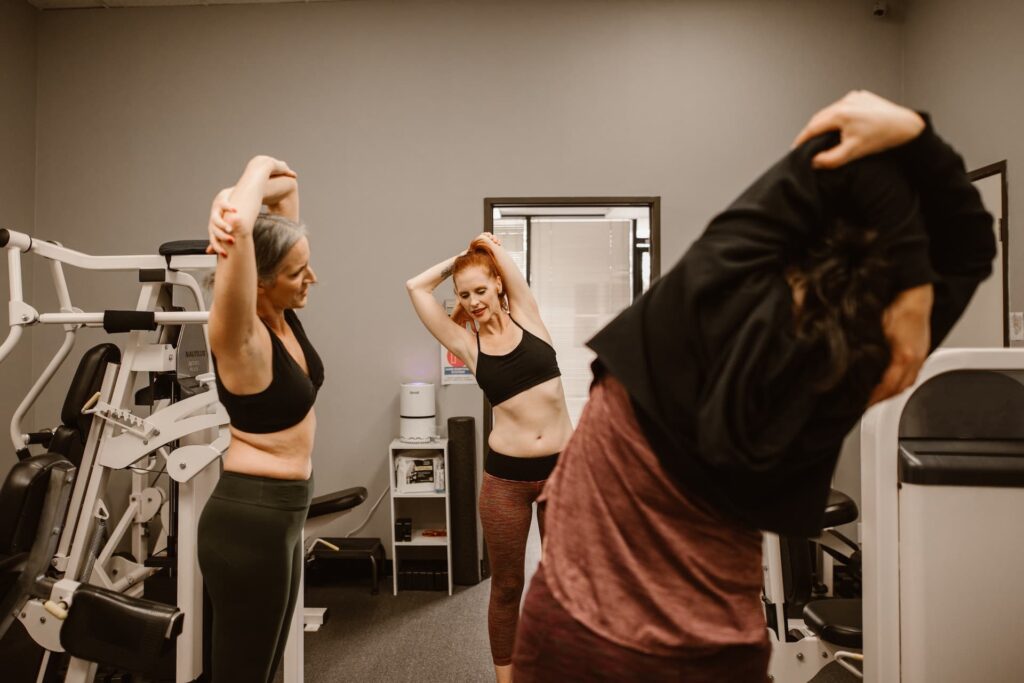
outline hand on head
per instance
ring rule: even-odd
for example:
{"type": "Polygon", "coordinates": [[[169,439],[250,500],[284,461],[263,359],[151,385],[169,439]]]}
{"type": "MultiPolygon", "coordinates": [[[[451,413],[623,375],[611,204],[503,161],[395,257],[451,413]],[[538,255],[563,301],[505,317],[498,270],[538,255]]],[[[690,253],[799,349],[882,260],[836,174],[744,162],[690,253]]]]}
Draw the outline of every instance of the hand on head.
{"type": "Polygon", "coordinates": [[[483,232],[475,238],[472,243],[474,245],[478,245],[488,247],[492,245],[497,246],[501,246],[501,240],[493,233],[487,232],[483,232]]]}
{"type": "Polygon", "coordinates": [[[502,247],[502,242],[494,232],[480,232],[473,242],[488,242],[498,247],[502,247]]]}
{"type": "Polygon", "coordinates": [[[930,319],[933,300],[933,288],[930,283],[902,291],[883,313],[883,330],[890,346],[891,362],[869,398],[869,406],[898,394],[913,385],[930,349],[930,319]]]}
{"type": "Polygon", "coordinates": [[[795,147],[816,136],[834,130],[840,133],[840,144],[816,155],[813,160],[814,167],[824,169],[832,169],[859,158],[880,152],[904,144],[917,137],[926,128],[922,117],[911,109],[898,105],[868,91],[858,90],[849,93],[841,99],[817,112],[798,135],[793,143],[795,147]]]}
{"type": "MultiPolygon", "coordinates": [[[[215,197],[212,204],[208,224],[209,244],[205,252],[215,253],[224,258],[228,257],[226,246],[234,243],[235,239],[231,234],[242,224],[239,215],[239,207],[231,202],[231,198],[236,189],[243,188],[242,195],[246,196],[246,188],[252,189],[254,181],[259,180],[258,186],[262,192],[262,201],[272,212],[276,212],[272,204],[278,203],[295,191],[293,182],[287,181],[283,190],[281,181],[271,182],[276,178],[284,178],[297,179],[297,174],[283,161],[267,155],[257,155],[250,159],[238,185],[220,191],[215,197]]],[[[259,201],[254,208],[254,218],[259,208],[259,201]]],[[[295,199],[295,211],[297,220],[297,199],[295,199]]],[[[246,207],[246,200],[242,198],[242,207],[246,207]]]]}
{"type": "Polygon", "coordinates": [[[228,254],[224,245],[234,243],[234,239],[231,235],[233,228],[233,223],[237,216],[237,209],[229,203],[229,198],[232,188],[225,188],[216,195],[212,203],[208,225],[209,244],[206,250],[207,253],[215,253],[227,259],[228,254]]]}
{"type": "Polygon", "coordinates": [[[297,178],[297,174],[291,169],[286,162],[266,155],[259,155],[250,160],[249,164],[267,164],[269,167],[269,177],[286,176],[293,178],[297,178]]]}

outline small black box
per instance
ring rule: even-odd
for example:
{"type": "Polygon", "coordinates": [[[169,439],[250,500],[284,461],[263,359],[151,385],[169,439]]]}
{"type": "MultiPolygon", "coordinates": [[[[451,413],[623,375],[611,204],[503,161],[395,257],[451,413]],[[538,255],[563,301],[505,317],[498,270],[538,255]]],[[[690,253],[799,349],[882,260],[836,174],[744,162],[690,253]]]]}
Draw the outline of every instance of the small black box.
{"type": "Polygon", "coordinates": [[[412,540],[412,523],[411,518],[404,517],[406,518],[396,518],[395,523],[395,538],[396,542],[407,542],[412,540]]]}

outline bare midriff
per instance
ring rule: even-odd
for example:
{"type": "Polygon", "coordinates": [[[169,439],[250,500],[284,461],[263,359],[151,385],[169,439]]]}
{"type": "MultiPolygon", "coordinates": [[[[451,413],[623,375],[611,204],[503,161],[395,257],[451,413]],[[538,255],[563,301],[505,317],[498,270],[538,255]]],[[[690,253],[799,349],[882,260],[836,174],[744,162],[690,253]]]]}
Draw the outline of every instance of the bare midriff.
{"type": "Polygon", "coordinates": [[[494,424],[487,443],[493,450],[506,455],[520,457],[537,457],[555,454],[562,450],[572,434],[572,425],[568,415],[561,379],[556,377],[539,384],[508,399],[493,408],[494,424]]]}
{"type": "Polygon", "coordinates": [[[230,426],[232,441],[224,457],[224,470],[238,473],[284,480],[307,480],[312,472],[311,454],[313,449],[316,424],[315,410],[311,409],[300,423],[280,431],[262,434],[244,432],[230,426]]]}

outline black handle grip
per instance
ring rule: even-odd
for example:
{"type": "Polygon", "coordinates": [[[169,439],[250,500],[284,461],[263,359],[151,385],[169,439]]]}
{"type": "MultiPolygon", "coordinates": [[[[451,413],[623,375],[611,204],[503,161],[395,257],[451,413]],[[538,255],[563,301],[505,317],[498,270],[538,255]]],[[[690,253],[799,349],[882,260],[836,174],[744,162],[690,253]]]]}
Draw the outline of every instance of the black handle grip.
{"type": "Polygon", "coordinates": [[[104,330],[110,333],[130,332],[136,330],[155,330],[157,326],[155,319],[155,312],[149,311],[126,311],[108,310],[104,312],[103,324],[104,330]]]}
{"type": "Polygon", "coordinates": [[[38,444],[49,445],[53,437],[53,431],[49,429],[45,429],[37,432],[32,432],[27,435],[27,443],[30,445],[38,444]]]}

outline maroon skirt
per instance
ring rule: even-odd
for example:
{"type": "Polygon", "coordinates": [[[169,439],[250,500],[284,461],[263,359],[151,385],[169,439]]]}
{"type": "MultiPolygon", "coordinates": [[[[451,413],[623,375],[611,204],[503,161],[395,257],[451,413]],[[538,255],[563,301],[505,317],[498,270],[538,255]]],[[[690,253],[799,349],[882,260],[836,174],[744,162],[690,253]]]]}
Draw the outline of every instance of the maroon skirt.
{"type": "Polygon", "coordinates": [[[766,681],[770,649],[761,598],[761,533],[734,523],[683,494],[665,472],[637,422],[628,394],[613,377],[606,375],[594,385],[580,422],[540,497],[546,507],[542,570],[531,584],[517,634],[513,664],[517,681],[590,679],[609,680],[766,681]]]}
{"type": "Polygon", "coordinates": [[[699,683],[765,683],[771,651],[766,644],[725,647],[706,653],[695,652],[686,657],[668,657],[646,654],[611,642],[586,628],[572,617],[551,594],[541,566],[531,582],[520,619],[513,660],[513,676],[516,683],[545,683],[555,681],[625,681],[699,683]]]}

